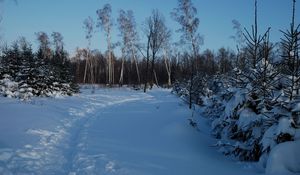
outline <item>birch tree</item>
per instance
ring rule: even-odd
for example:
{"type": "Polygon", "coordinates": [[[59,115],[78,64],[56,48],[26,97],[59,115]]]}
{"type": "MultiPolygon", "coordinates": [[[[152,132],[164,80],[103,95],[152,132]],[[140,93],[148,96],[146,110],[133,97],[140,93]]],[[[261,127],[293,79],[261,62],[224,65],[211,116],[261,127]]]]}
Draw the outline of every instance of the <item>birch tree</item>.
{"type": "MultiPolygon", "coordinates": [[[[174,9],[171,15],[174,20],[179,23],[181,27],[178,31],[178,32],[182,33],[181,38],[181,43],[182,43],[187,46],[190,51],[191,49],[191,52],[189,52],[190,57],[190,61],[192,61],[196,59],[199,54],[199,47],[202,43],[203,41],[198,31],[200,21],[198,17],[197,16],[197,10],[195,6],[193,4],[191,0],[178,0],[178,7],[174,9]]],[[[194,77],[196,73],[195,67],[193,63],[189,65],[191,65],[191,73],[189,76],[190,81],[189,86],[189,108],[192,108],[192,97],[194,94],[192,91],[194,84],[194,77]]]]}
{"type": "Polygon", "coordinates": [[[166,41],[163,48],[163,58],[164,62],[168,77],[168,87],[170,88],[172,84],[171,79],[171,56],[172,58],[171,47],[169,41],[166,41]]]}
{"type": "Polygon", "coordinates": [[[42,54],[43,59],[50,59],[51,54],[50,43],[49,38],[47,34],[47,33],[41,31],[37,33],[36,32],[37,39],[40,45],[40,48],[39,48],[42,54]]]}
{"type": "Polygon", "coordinates": [[[108,54],[108,63],[107,67],[108,75],[108,81],[107,83],[111,86],[114,82],[114,68],[112,52],[112,47],[111,34],[113,25],[112,12],[111,5],[109,4],[105,4],[103,8],[96,11],[98,18],[97,27],[100,27],[105,33],[107,42],[108,54]]]}
{"type": "Polygon", "coordinates": [[[138,35],[136,29],[136,25],[133,13],[134,12],[130,10],[128,11],[120,10],[118,19],[117,19],[120,32],[122,39],[122,63],[119,82],[121,86],[123,83],[124,65],[125,57],[130,56],[131,65],[135,63],[135,67],[136,71],[138,80],[138,84],[140,84],[140,76],[137,59],[136,58],[136,47],[138,39],[138,35]]]}
{"type": "Polygon", "coordinates": [[[63,45],[64,45],[63,41],[63,37],[61,33],[57,32],[53,32],[51,35],[53,39],[53,42],[55,54],[59,55],[59,56],[61,56],[60,54],[63,52],[63,45]]]}
{"type": "Polygon", "coordinates": [[[94,23],[93,19],[89,16],[88,18],[84,20],[83,25],[84,23],[84,27],[86,34],[86,36],[85,36],[88,42],[86,58],[85,68],[84,73],[84,78],[83,82],[86,83],[87,70],[89,66],[90,73],[91,75],[91,79],[95,79],[93,77],[93,66],[92,62],[90,58],[90,50],[91,40],[93,35],[94,27],[94,23]]]}
{"type": "Polygon", "coordinates": [[[231,37],[236,43],[237,55],[236,53],[235,67],[238,68],[239,66],[239,61],[241,53],[241,49],[244,47],[245,39],[243,33],[242,27],[239,21],[235,20],[232,20],[233,28],[235,31],[235,35],[231,36],[231,37]]]}

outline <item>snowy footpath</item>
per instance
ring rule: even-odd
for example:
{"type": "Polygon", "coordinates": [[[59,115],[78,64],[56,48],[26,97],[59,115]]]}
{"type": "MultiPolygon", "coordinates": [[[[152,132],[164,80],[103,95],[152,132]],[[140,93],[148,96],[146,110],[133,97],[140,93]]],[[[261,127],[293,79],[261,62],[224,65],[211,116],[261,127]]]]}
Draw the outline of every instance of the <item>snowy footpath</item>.
{"type": "Polygon", "coordinates": [[[28,102],[22,102],[12,99],[0,97],[0,174],[7,175],[15,174],[66,175],[76,175],[93,174],[108,175],[112,174],[123,175],[191,175],[195,174],[216,175],[222,174],[226,175],[249,175],[260,174],[256,168],[250,164],[236,162],[225,157],[212,146],[216,142],[209,134],[209,128],[204,118],[198,131],[190,126],[187,119],[192,115],[186,104],[167,90],[158,89],[145,93],[124,88],[117,89],[98,89],[93,95],[89,89],[82,89],[82,93],[76,96],[57,99],[38,98],[28,102]]]}

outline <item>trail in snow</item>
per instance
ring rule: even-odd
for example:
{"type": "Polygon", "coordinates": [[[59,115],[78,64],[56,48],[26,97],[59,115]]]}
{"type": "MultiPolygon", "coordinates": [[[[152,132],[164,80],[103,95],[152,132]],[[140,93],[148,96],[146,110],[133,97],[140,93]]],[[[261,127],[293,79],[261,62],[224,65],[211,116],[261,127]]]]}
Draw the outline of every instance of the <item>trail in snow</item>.
{"type": "Polygon", "coordinates": [[[1,98],[0,114],[0,174],[67,174],[71,175],[88,174],[118,174],[122,175],[173,174],[197,174],[201,173],[210,174],[257,174],[251,164],[236,163],[217,153],[212,146],[214,141],[209,135],[208,127],[203,119],[199,132],[190,127],[187,120],[191,114],[186,105],[181,102],[167,90],[154,90],[146,94],[138,91],[122,88],[120,89],[99,89],[92,95],[88,89],[78,96],[61,99],[36,99],[29,104],[24,104],[8,99],[1,98]]]}

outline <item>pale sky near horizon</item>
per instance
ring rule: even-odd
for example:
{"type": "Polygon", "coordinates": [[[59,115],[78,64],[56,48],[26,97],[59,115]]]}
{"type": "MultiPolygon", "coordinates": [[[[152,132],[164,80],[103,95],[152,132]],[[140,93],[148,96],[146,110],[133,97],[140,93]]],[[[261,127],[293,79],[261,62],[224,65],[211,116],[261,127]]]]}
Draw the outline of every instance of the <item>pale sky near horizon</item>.
{"type": "MultiPolygon", "coordinates": [[[[178,35],[175,30],[180,27],[170,18],[170,13],[177,5],[177,0],[18,0],[17,4],[12,0],[4,0],[0,5],[1,14],[3,15],[3,20],[0,24],[0,34],[3,40],[7,42],[8,44],[22,36],[26,37],[33,45],[34,50],[37,44],[35,34],[35,32],[44,31],[50,34],[55,31],[60,32],[64,37],[65,48],[72,54],[76,47],[86,47],[87,43],[83,26],[83,20],[90,15],[96,22],[96,10],[103,7],[104,4],[110,3],[112,7],[114,22],[116,25],[116,20],[120,9],[129,10],[133,10],[135,16],[140,37],[142,40],[144,36],[141,30],[143,21],[151,14],[152,9],[158,9],[165,17],[167,26],[172,30],[174,42],[178,39],[178,35]]],[[[217,51],[221,47],[227,47],[235,49],[235,42],[229,37],[236,32],[232,29],[232,20],[236,19],[245,27],[249,29],[253,22],[254,0],[192,0],[198,11],[198,16],[200,20],[199,33],[204,36],[204,44],[201,48],[201,52],[207,48],[217,51]]],[[[262,34],[268,27],[271,27],[271,41],[274,42],[280,41],[282,34],[278,31],[287,29],[290,25],[292,0],[258,0],[259,29],[262,34]]],[[[98,49],[103,53],[106,49],[106,45],[103,33],[98,29],[93,38],[92,43],[92,49],[98,49]]],[[[119,33],[115,24],[113,34],[113,40],[116,41],[120,40],[119,33]]],[[[300,9],[300,2],[297,3],[296,21],[299,25],[300,9]]]]}

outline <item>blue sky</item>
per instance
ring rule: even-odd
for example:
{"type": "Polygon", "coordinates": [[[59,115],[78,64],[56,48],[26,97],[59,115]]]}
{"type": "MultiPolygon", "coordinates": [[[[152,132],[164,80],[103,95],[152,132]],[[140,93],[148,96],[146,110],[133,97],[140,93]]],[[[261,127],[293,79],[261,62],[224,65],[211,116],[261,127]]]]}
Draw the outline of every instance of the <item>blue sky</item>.
{"type": "MultiPolygon", "coordinates": [[[[0,33],[3,39],[9,43],[17,39],[21,36],[25,36],[33,45],[34,49],[37,44],[34,33],[40,31],[44,31],[50,34],[55,31],[60,32],[64,36],[65,48],[72,54],[76,47],[86,47],[87,43],[83,27],[83,20],[89,16],[96,20],[96,10],[103,7],[104,3],[111,3],[113,11],[113,17],[116,23],[117,16],[120,9],[129,10],[133,9],[138,26],[140,38],[143,38],[143,33],[140,31],[142,22],[151,14],[152,9],[157,9],[161,11],[166,19],[166,23],[171,29],[173,33],[173,38],[174,42],[178,37],[175,31],[180,27],[170,18],[170,13],[177,5],[177,0],[18,0],[18,5],[12,0],[6,0],[0,4],[1,13],[4,19],[0,25],[0,33]]],[[[221,47],[229,47],[234,49],[235,44],[230,37],[234,32],[231,21],[234,19],[238,20],[244,27],[250,28],[253,22],[253,0],[192,0],[198,10],[198,16],[200,20],[200,26],[199,31],[204,37],[204,44],[201,48],[201,52],[207,48],[216,50],[221,47]]],[[[291,0],[258,0],[259,6],[258,12],[259,18],[259,29],[262,34],[270,25],[271,29],[271,41],[279,41],[281,36],[280,29],[285,29],[289,27],[291,15],[291,0]]],[[[102,31],[98,30],[94,35],[92,42],[92,49],[98,49],[103,53],[106,49],[105,39],[102,31]]],[[[114,41],[120,40],[119,33],[116,25],[112,35],[114,41]]],[[[297,6],[296,22],[299,23],[300,9],[300,1],[297,6]]]]}

